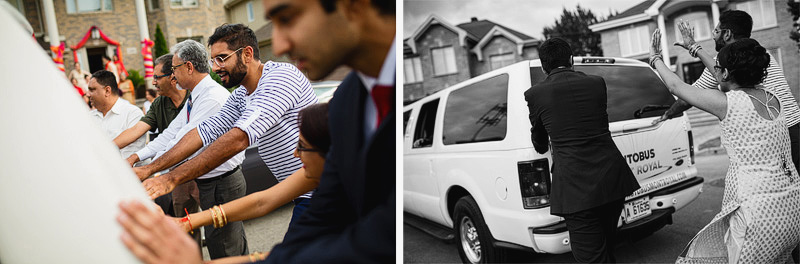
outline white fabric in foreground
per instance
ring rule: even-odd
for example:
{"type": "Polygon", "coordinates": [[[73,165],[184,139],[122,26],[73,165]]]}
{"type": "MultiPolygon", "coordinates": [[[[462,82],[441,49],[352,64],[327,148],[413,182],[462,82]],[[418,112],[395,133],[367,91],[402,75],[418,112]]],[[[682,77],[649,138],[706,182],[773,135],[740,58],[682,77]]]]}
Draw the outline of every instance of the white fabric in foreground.
{"type": "Polygon", "coordinates": [[[111,141],[89,117],[86,105],[48,56],[5,10],[0,9],[0,22],[3,39],[0,43],[0,130],[0,263],[137,263],[138,261],[120,241],[121,227],[116,221],[119,200],[135,199],[148,203],[144,190],[111,141]]]}

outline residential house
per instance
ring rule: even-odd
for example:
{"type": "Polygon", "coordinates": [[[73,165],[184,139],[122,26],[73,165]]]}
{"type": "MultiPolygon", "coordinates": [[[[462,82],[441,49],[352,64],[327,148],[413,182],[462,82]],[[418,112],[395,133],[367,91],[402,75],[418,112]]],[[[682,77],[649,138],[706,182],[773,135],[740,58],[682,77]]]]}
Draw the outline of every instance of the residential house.
{"type": "Polygon", "coordinates": [[[403,97],[405,103],[412,102],[450,86],[490,71],[524,60],[537,59],[539,40],[507,27],[488,20],[479,20],[473,16],[470,22],[454,25],[435,15],[431,15],[408,37],[403,42],[403,66],[404,74],[403,97]]]}

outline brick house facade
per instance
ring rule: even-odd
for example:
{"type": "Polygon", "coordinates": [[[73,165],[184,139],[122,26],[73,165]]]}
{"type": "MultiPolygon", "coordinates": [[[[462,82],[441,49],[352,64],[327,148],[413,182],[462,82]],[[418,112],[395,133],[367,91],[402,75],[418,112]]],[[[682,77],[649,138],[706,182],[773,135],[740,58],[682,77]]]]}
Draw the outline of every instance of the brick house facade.
{"type": "MultiPolygon", "coordinates": [[[[78,6],[80,2],[73,0],[14,0],[21,4],[20,10],[24,10],[24,14],[33,28],[35,36],[45,51],[49,52],[49,40],[41,1],[53,1],[60,40],[65,43],[64,60],[65,71],[69,73],[74,67],[73,51],[69,47],[78,43],[92,26],[96,26],[108,37],[119,42],[123,61],[126,69],[139,71],[144,76],[144,67],[135,5],[135,1],[121,0],[98,0],[92,3],[101,6],[100,11],[87,11],[78,6]]],[[[204,45],[215,28],[226,21],[226,17],[223,6],[223,0],[144,0],[148,27],[149,39],[154,39],[156,24],[160,25],[169,47],[187,38],[198,40],[204,45]]],[[[99,38],[90,38],[83,48],[77,50],[79,59],[85,71],[93,71],[103,67],[97,63],[99,54],[104,53],[111,56],[115,48],[99,38]]]]}
{"type": "Polygon", "coordinates": [[[424,23],[417,28],[413,35],[403,40],[403,66],[404,71],[403,98],[405,103],[410,103],[447,87],[461,82],[490,71],[524,60],[537,59],[539,55],[537,49],[540,41],[514,30],[487,20],[479,20],[473,17],[470,22],[459,24],[455,26],[435,15],[431,15],[424,23]]]}

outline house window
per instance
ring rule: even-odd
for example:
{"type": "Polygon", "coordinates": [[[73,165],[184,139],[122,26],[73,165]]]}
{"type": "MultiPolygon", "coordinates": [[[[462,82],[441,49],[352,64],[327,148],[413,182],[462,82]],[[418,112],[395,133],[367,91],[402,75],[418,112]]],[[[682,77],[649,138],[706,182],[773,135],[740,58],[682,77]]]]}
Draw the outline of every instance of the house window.
{"type": "Polygon", "coordinates": [[[198,0],[170,0],[170,3],[171,7],[197,7],[198,5],[198,0]]]}
{"type": "Polygon", "coordinates": [[[774,4],[774,0],[754,0],[752,1],[743,2],[735,4],[735,9],[747,12],[749,14],[750,14],[753,20],[753,31],[770,27],[776,26],[777,24],[776,12],[774,4]]]}
{"type": "Polygon", "coordinates": [[[513,64],[515,61],[515,57],[513,53],[505,53],[507,54],[491,55],[490,58],[490,62],[491,68],[492,70],[497,69],[513,64]]]}
{"type": "Polygon", "coordinates": [[[247,10],[248,20],[250,22],[254,21],[255,18],[254,17],[253,2],[251,1],[249,2],[248,2],[246,6],[247,10]]]}
{"type": "Polygon", "coordinates": [[[404,59],[404,80],[406,84],[414,83],[423,81],[423,78],[421,66],[421,62],[419,57],[410,58],[404,59]]]}
{"type": "Polygon", "coordinates": [[[67,13],[73,14],[75,13],[100,12],[113,11],[113,7],[112,0],[65,0],[67,8],[67,13]]]}
{"type": "Polygon", "coordinates": [[[619,41],[621,52],[621,56],[625,57],[643,54],[649,52],[649,34],[647,24],[642,26],[634,27],[622,30],[618,32],[619,41]]]}
{"type": "Polygon", "coordinates": [[[456,65],[454,50],[452,46],[451,47],[435,48],[431,50],[433,62],[434,74],[436,76],[451,74],[457,72],[456,65]]]}
{"type": "Polygon", "coordinates": [[[695,12],[693,13],[685,14],[675,18],[674,20],[675,24],[675,29],[676,41],[683,42],[682,36],[678,27],[678,23],[681,21],[686,21],[690,26],[694,28],[695,32],[695,36],[694,37],[696,41],[700,41],[707,40],[712,38],[711,30],[712,26],[710,25],[709,20],[707,13],[703,12],[695,12]]]}
{"type": "Polygon", "coordinates": [[[160,9],[160,1],[162,0],[149,0],[149,6],[151,11],[160,9]]]}

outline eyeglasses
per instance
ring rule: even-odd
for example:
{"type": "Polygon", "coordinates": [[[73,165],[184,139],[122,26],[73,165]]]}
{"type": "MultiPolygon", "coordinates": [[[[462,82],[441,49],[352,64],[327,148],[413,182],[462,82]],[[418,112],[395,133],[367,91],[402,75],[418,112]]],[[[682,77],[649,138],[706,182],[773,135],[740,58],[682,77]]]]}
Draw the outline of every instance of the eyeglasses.
{"type": "Polygon", "coordinates": [[[724,67],[717,65],[715,65],[714,68],[720,71],[724,71],[725,69],[724,67]]]}
{"type": "Polygon", "coordinates": [[[299,140],[296,148],[298,152],[321,152],[321,150],[314,148],[307,148],[303,146],[302,145],[300,141],[299,140]]]}
{"type": "Polygon", "coordinates": [[[158,81],[161,78],[166,77],[171,75],[173,74],[164,74],[162,75],[155,75],[153,76],[154,80],[158,81]]]}
{"type": "Polygon", "coordinates": [[[722,29],[716,28],[712,31],[714,32],[712,33],[716,35],[721,33],[727,30],[729,31],[731,29],[722,29]]]}
{"type": "Polygon", "coordinates": [[[209,60],[209,64],[215,64],[219,67],[222,68],[225,61],[226,60],[231,56],[246,47],[242,47],[224,57],[219,56],[215,57],[214,58],[209,60]]]}
{"type": "Polygon", "coordinates": [[[176,69],[181,66],[185,65],[188,62],[185,62],[178,65],[172,66],[171,67],[171,71],[174,72],[175,70],[176,69]]]}

